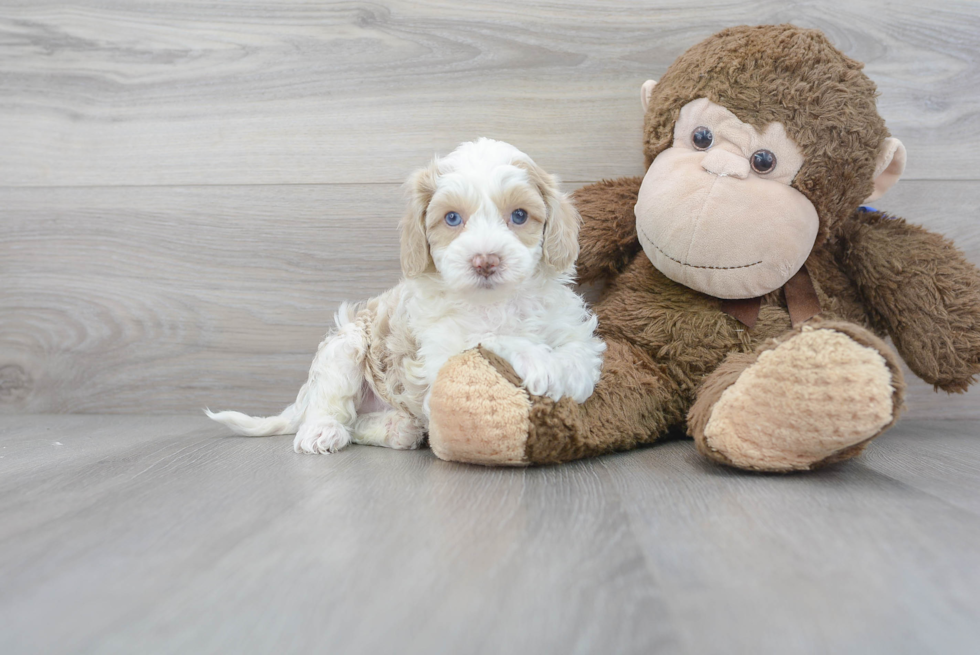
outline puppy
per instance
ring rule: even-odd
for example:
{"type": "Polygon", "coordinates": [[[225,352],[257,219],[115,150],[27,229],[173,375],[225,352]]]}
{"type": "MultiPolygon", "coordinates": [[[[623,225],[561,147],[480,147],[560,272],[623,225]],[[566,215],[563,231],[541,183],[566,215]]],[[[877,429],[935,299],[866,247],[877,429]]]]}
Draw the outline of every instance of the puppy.
{"type": "Polygon", "coordinates": [[[429,392],[441,367],[450,357],[481,344],[510,363],[531,394],[586,401],[598,380],[605,346],[594,334],[598,321],[570,286],[578,250],[579,214],[557,186],[557,179],[543,171],[527,155],[507,143],[483,138],[462,144],[449,155],[414,173],[408,181],[409,209],[401,224],[401,262],[404,278],[396,287],[364,303],[341,306],[335,318],[336,327],[321,343],[297,399],[278,416],[261,418],[228,411],[206,414],[240,434],[258,436],[295,433],[294,450],[303,453],[333,453],[352,442],[403,449],[417,448],[427,433],[429,392]]]}

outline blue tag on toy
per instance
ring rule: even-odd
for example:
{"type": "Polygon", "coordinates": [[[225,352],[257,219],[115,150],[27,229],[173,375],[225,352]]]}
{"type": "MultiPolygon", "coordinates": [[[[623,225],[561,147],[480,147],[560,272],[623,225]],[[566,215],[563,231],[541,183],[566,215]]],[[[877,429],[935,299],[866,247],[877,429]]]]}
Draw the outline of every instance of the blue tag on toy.
{"type": "Polygon", "coordinates": [[[870,213],[874,212],[876,213],[880,213],[883,218],[890,219],[894,219],[894,216],[890,215],[886,212],[878,210],[872,207],[863,205],[859,206],[858,210],[863,213],[870,213]]]}

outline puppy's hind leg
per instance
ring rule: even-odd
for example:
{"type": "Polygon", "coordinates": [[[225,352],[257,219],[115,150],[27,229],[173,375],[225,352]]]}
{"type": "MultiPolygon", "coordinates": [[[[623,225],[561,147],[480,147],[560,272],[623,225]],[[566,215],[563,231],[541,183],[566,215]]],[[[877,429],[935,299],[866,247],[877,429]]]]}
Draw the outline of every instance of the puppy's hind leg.
{"type": "Polygon", "coordinates": [[[353,442],[359,444],[381,446],[396,449],[418,449],[425,435],[424,430],[412,417],[392,409],[359,415],[355,422],[353,432],[353,442]]]}
{"type": "Polygon", "coordinates": [[[343,307],[338,314],[339,330],[321,343],[311,367],[308,382],[301,391],[296,404],[305,406],[306,411],[294,441],[294,450],[299,453],[319,453],[336,452],[351,443],[351,433],[363,395],[363,360],[367,345],[365,333],[353,324],[343,319],[343,307]]]}

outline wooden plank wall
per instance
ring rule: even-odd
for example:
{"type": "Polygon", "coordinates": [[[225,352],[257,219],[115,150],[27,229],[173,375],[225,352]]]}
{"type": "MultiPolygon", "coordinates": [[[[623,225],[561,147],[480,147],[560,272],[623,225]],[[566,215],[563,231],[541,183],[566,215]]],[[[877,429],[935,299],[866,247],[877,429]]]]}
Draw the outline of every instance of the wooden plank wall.
{"type": "MultiPolygon", "coordinates": [[[[910,153],[907,178],[879,204],[954,238],[980,264],[980,6],[971,2],[655,2],[609,1],[345,2],[274,0],[195,3],[136,0],[63,3],[44,0],[3,0],[0,4],[0,412],[191,412],[205,405],[272,412],[291,400],[338,302],[380,292],[398,279],[396,221],[401,212],[400,181],[434,154],[480,134],[512,141],[573,187],[599,179],[641,173],[639,88],[644,79],[658,77],[684,49],[726,25],[787,22],[823,29],[847,54],[864,61],[881,90],[880,110],[910,153]]],[[[916,381],[910,392],[911,415],[936,417],[980,417],[980,391],[947,399],[916,381]]]]}

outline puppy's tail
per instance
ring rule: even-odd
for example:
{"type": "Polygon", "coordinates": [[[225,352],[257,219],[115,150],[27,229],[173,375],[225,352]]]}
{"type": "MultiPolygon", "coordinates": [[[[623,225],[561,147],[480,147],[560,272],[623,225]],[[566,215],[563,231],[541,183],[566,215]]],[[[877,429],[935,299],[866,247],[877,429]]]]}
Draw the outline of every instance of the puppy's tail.
{"type": "MultiPolygon", "coordinates": [[[[289,406],[278,416],[264,417],[255,417],[233,411],[212,412],[208,409],[203,410],[208,417],[226,426],[238,434],[248,436],[269,436],[296,433],[304,418],[319,375],[328,368],[330,359],[338,349],[349,348],[363,348],[361,344],[363,337],[358,333],[351,333],[354,329],[353,320],[361,306],[356,304],[342,303],[335,317],[337,330],[327,334],[320,346],[312,364],[307,382],[300,389],[295,402],[289,406]],[[347,342],[337,339],[337,335],[346,331],[348,335],[347,342]],[[357,345],[350,346],[351,337],[357,345]],[[334,347],[327,346],[334,342],[334,347]]],[[[357,352],[357,357],[363,357],[362,353],[357,352]]]]}
{"type": "Polygon", "coordinates": [[[248,436],[269,436],[295,433],[301,423],[303,411],[298,409],[295,403],[287,407],[279,416],[263,417],[255,417],[234,411],[211,412],[208,408],[204,410],[208,417],[226,426],[238,434],[248,436]]]}

